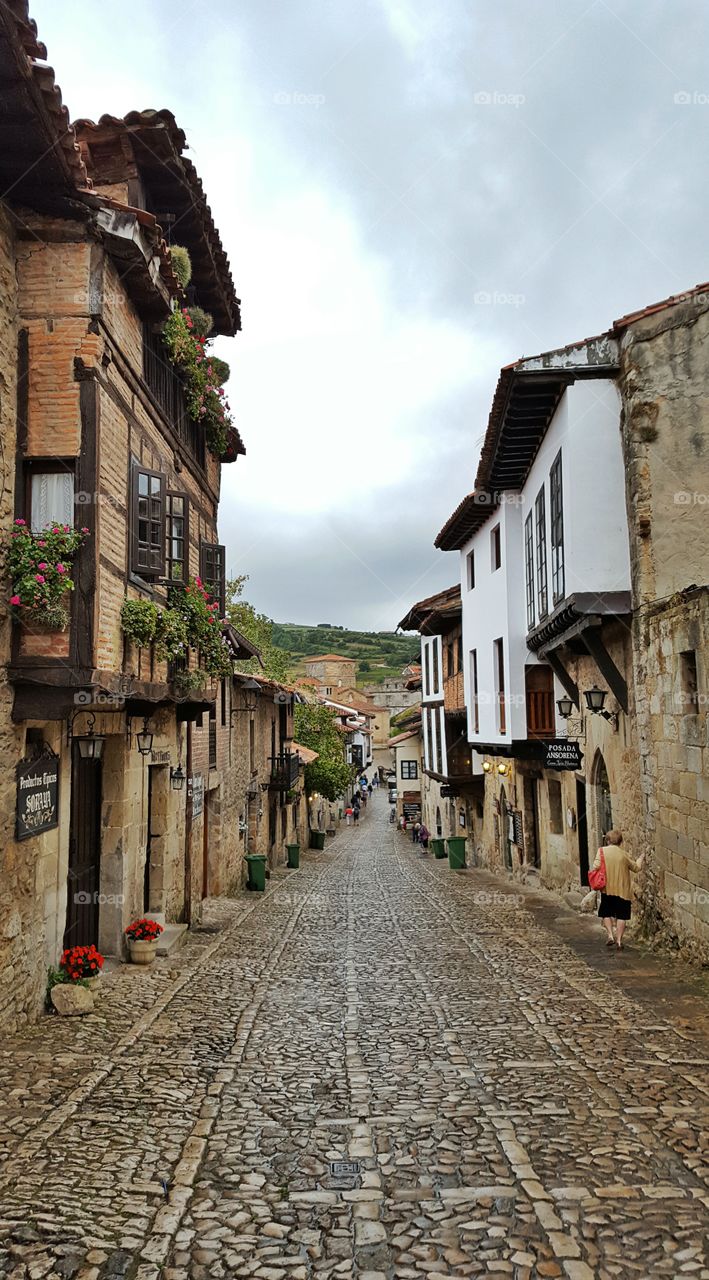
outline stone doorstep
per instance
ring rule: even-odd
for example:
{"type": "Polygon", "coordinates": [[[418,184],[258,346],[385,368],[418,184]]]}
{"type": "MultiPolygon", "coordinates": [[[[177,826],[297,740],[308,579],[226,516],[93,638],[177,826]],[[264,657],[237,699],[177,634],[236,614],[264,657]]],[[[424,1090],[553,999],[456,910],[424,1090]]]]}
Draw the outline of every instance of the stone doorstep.
{"type": "Polygon", "coordinates": [[[164,925],[164,930],[159,939],[157,950],[157,956],[166,956],[175,951],[187,941],[188,929],[188,925],[184,923],[173,923],[164,925]]]}

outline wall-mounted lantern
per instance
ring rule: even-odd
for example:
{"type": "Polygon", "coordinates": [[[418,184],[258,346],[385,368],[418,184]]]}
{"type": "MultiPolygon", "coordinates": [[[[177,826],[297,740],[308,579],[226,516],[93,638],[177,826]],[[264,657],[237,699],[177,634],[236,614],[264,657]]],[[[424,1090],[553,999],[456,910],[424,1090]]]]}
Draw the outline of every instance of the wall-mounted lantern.
{"type": "Polygon", "coordinates": [[[171,770],[170,777],[171,786],[173,790],[178,791],[183,790],[185,783],[185,775],[180,763],[178,766],[171,770]]]}
{"type": "Polygon", "coordinates": [[[91,760],[100,760],[102,756],[105,739],[104,735],[98,735],[94,734],[95,716],[91,714],[88,718],[88,730],[86,734],[76,738],[79,754],[82,759],[91,760]]]}
{"type": "Polygon", "coordinates": [[[584,696],[588,710],[595,714],[599,715],[610,722],[617,731],[618,725],[618,714],[604,709],[604,705],[607,691],[595,686],[590,689],[584,691],[584,696]]]}
{"type": "Polygon", "coordinates": [[[141,755],[145,756],[149,755],[152,749],[154,734],[148,730],[148,718],[144,717],[143,726],[142,730],[136,734],[136,741],[138,749],[141,755]]]}
{"type": "Polygon", "coordinates": [[[567,696],[563,696],[557,700],[557,706],[559,714],[562,718],[567,719],[573,714],[574,706],[573,700],[567,696]]]}

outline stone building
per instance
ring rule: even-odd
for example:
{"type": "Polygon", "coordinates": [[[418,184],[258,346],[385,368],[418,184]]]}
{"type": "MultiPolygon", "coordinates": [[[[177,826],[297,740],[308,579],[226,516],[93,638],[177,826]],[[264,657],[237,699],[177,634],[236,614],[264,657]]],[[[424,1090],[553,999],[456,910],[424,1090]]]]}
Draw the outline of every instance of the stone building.
{"type": "Polygon", "coordinates": [[[378,705],[388,710],[391,718],[404,711],[418,706],[420,699],[420,689],[416,687],[415,674],[412,667],[407,667],[400,676],[388,677],[379,683],[372,683],[364,686],[363,691],[367,697],[376,700],[378,705]]]}
{"type": "Polygon", "coordinates": [[[484,860],[514,872],[538,868],[543,880],[560,888],[582,887],[599,843],[610,826],[621,828],[631,851],[653,853],[640,888],[640,907],[649,924],[705,947],[709,922],[707,893],[706,796],[702,775],[708,767],[705,695],[707,529],[704,505],[709,487],[704,406],[709,368],[706,359],[706,289],[626,317],[598,337],[503,368],[492,406],[473,493],[463,500],[435,540],[438,547],[459,550],[468,736],[486,774],[484,815],[479,848],[484,860]]]}
{"type": "Polygon", "coordinates": [[[328,697],[338,694],[341,688],[355,687],[357,670],[357,663],[354,659],[330,653],[306,658],[304,662],[306,680],[317,681],[317,691],[322,695],[328,697]]]}
{"type": "MultiPolygon", "coordinates": [[[[4,278],[0,341],[4,459],[2,535],[9,542],[11,521],[36,551],[47,527],[59,538],[85,529],[60,568],[76,582],[51,615],[39,616],[21,600],[2,624],[7,677],[0,710],[6,762],[2,816],[3,901],[0,905],[0,1020],[9,1026],[39,1008],[47,964],[56,963],[63,943],[96,942],[107,954],[120,954],[127,921],[146,911],[174,922],[195,919],[229,819],[230,679],[215,680],[195,669],[196,657],[168,664],[153,643],[138,647],[121,627],[124,600],[167,605],[168,595],[200,576],[223,613],[224,548],[218,543],[217,516],[222,461],[188,411],[183,380],[163,347],[159,327],[185,301],[211,314],[214,334],[234,335],[240,326],[239,306],[227,261],[197,173],[184,155],[185,139],[169,112],[144,112],[72,125],[23,3],[4,9],[0,18],[1,104],[14,126],[0,158],[4,202],[0,211],[0,269],[4,278]],[[185,297],[161,229],[169,226],[192,260],[192,277],[185,297]]],[[[250,658],[255,650],[233,631],[223,640],[233,658],[250,658]]],[[[237,433],[231,433],[224,461],[244,451],[237,433]]]]}
{"type": "Polygon", "coordinates": [[[392,737],[389,741],[396,781],[396,811],[397,819],[405,818],[407,825],[422,821],[422,750],[421,727],[420,725],[392,737]]]}

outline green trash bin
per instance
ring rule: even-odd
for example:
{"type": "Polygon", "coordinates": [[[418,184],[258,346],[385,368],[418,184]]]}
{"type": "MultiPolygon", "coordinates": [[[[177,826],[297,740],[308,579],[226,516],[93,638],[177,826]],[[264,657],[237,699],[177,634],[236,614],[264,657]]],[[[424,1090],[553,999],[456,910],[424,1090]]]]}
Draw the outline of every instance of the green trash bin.
{"type": "Polygon", "coordinates": [[[244,856],[248,867],[248,874],[247,889],[260,892],[265,891],[266,871],[266,855],[248,854],[244,856]]]}
{"type": "Polygon", "coordinates": [[[432,838],[430,842],[431,849],[436,859],[443,859],[446,855],[444,838],[432,838]]]}
{"type": "Polygon", "coordinates": [[[286,844],[287,860],[287,867],[291,869],[299,869],[300,848],[299,844],[286,844]]]}
{"type": "Polygon", "coordinates": [[[452,837],[447,840],[447,845],[449,864],[450,869],[465,869],[466,841],[466,837],[452,837]]]}
{"type": "Polygon", "coordinates": [[[325,832],[315,831],[310,831],[310,849],[324,850],[325,846],[325,832]]]}

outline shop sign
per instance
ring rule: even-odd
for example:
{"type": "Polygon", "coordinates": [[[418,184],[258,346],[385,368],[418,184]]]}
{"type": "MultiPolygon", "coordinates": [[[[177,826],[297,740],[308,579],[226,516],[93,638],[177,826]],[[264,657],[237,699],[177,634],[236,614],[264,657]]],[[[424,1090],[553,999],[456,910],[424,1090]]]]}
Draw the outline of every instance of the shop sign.
{"type": "Polygon", "coordinates": [[[188,796],[188,800],[191,804],[191,813],[193,818],[198,816],[203,812],[204,798],[204,780],[202,775],[194,775],[189,779],[188,796]]]}
{"type": "Polygon", "coordinates": [[[58,826],[59,817],[58,806],[58,774],[59,760],[49,747],[45,747],[43,753],[34,759],[20,761],[16,768],[16,840],[22,841],[58,826]]]}
{"type": "Polygon", "coordinates": [[[154,749],[151,752],[151,763],[159,765],[169,765],[171,762],[171,754],[170,750],[154,749]]]}
{"type": "Polygon", "coordinates": [[[545,768],[553,770],[580,770],[583,757],[578,741],[566,739],[557,739],[544,743],[544,755],[543,762],[545,768]]]}

